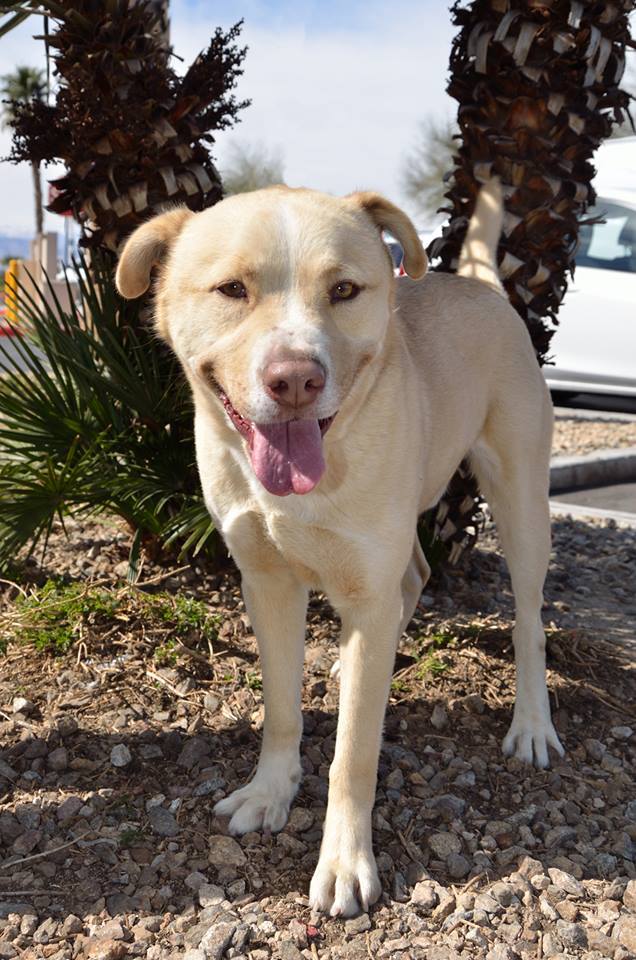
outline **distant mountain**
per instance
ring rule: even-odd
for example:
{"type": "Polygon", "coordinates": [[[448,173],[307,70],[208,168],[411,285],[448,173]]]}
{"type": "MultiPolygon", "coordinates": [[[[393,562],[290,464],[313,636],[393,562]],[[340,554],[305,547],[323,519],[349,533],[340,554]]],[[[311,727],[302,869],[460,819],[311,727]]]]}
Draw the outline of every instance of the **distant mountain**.
{"type": "Polygon", "coordinates": [[[30,251],[30,239],[27,237],[13,237],[8,235],[0,234],[0,260],[7,257],[24,258],[28,258],[30,251]]]}

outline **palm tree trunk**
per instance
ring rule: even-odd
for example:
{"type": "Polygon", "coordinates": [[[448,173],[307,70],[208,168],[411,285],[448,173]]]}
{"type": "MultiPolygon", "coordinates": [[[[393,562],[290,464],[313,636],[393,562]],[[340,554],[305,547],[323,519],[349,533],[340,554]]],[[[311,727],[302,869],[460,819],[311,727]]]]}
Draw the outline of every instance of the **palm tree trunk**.
{"type": "MultiPolygon", "coordinates": [[[[458,32],[451,51],[448,92],[459,102],[458,117],[461,139],[446,197],[450,223],[428,249],[440,270],[453,272],[481,182],[496,173],[504,186],[506,213],[499,251],[499,271],[511,302],[527,326],[540,364],[545,361],[561,301],[574,266],[580,218],[595,201],[593,155],[598,146],[624,118],[632,97],[619,87],[625,66],[626,49],[635,45],[629,27],[630,0],[601,4],[571,0],[551,0],[511,5],[505,0],[455,0],[451,9],[458,32]]],[[[435,515],[433,531],[450,546],[451,561],[476,539],[479,518],[477,486],[466,465],[456,474],[435,515]]],[[[599,338],[604,335],[600,318],[599,338]]]]}
{"type": "Polygon", "coordinates": [[[42,195],[41,172],[39,162],[35,161],[32,164],[32,170],[34,189],[35,219],[36,235],[39,238],[43,233],[43,214],[42,195]]]}
{"type": "Polygon", "coordinates": [[[70,212],[83,227],[82,245],[107,251],[112,260],[123,239],[152,214],[180,202],[198,211],[218,201],[222,195],[221,181],[210,154],[211,131],[229,126],[248,101],[238,102],[233,93],[246,50],[235,45],[241,30],[240,22],[226,32],[216,28],[207,47],[181,77],[172,68],[168,43],[168,6],[166,0],[140,0],[119,6],[126,10],[114,18],[112,0],[79,0],[71,5],[42,0],[43,9],[51,9],[55,27],[48,42],[55,51],[56,94],[54,103],[24,105],[16,115],[12,160],[62,161],[67,172],[54,183],[59,192],[47,209],[64,215],[70,212]],[[116,50],[116,56],[100,60],[103,50],[116,50]],[[93,117],[89,132],[85,117],[93,117]],[[96,61],[101,64],[96,82],[96,61]]]}

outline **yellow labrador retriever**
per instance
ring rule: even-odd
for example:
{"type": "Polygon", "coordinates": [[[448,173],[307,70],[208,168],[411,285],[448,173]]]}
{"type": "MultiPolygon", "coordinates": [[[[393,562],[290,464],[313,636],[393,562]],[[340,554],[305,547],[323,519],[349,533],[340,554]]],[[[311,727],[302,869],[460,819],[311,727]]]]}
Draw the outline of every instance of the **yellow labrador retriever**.
{"type": "Polygon", "coordinates": [[[525,326],[505,298],[497,276],[495,253],[501,226],[501,190],[493,180],[481,192],[456,275],[426,274],[427,257],[407,215],[375,193],[357,193],[341,199],[308,190],[277,187],[232,197],[199,214],[175,208],[140,227],[125,244],[116,276],[121,295],[133,299],[149,289],[153,267],[160,266],[156,290],[156,330],[178,355],[192,387],[195,402],[197,459],[205,501],[241,571],[245,602],[261,652],[265,709],[262,749],[254,779],[215,806],[233,833],[282,828],[300,781],[301,685],[308,590],[324,590],[342,618],[339,718],[321,851],[309,894],[313,907],[346,917],[376,901],[381,889],[372,848],[371,818],[382,729],[397,641],[412,615],[429,571],[415,533],[418,516],[438,501],[459,462],[467,455],[495,517],[511,574],[516,601],[517,697],[503,752],[545,767],[550,746],[563,753],[551,721],[545,677],[545,639],[540,614],[550,543],[548,485],[552,408],[525,326]],[[389,230],[402,244],[407,277],[396,279],[380,231],[389,230]]]}

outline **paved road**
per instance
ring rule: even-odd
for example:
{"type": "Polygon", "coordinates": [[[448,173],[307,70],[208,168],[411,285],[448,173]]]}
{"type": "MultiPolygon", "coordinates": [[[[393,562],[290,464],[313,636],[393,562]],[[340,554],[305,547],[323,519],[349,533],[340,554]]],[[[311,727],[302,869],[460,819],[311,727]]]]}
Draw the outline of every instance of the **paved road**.
{"type": "MultiPolygon", "coordinates": [[[[579,394],[571,398],[554,391],[552,395],[557,415],[586,419],[600,419],[632,421],[636,419],[636,397],[625,397],[595,394],[579,394]]],[[[551,499],[557,502],[573,505],[636,515],[636,483],[624,483],[595,488],[591,488],[552,495],[551,499]]]]}
{"type": "Polygon", "coordinates": [[[595,488],[591,488],[553,495],[551,499],[559,502],[577,504],[577,505],[636,514],[636,483],[624,483],[595,488]]]}

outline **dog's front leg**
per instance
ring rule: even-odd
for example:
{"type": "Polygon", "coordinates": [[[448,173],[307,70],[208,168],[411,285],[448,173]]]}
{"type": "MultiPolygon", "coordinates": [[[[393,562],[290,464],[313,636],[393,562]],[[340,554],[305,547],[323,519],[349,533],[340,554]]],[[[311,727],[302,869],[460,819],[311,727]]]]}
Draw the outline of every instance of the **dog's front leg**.
{"type": "Polygon", "coordinates": [[[302,731],[301,696],[305,627],[308,592],[291,574],[279,572],[268,574],[243,574],[243,595],[258,644],[261,659],[265,713],[261,754],[253,780],[216,804],[215,813],[221,816],[231,816],[229,827],[231,833],[238,834],[260,829],[279,830],[286,824],[290,806],[299,786],[301,775],[299,748],[302,731]]]}
{"type": "Polygon", "coordinates": [[[390,685],[402,610],[402,600],[399,585],[376,597],[340,608],[342,627],[340,651],[340,703],[335,754],[330,770],[328,802],[319,861],[311,883],[310,900],[313,907],[336,915],[350,916],[361,908],[365,909],[380,896],[381,888],[372,847],[371,815],[374,801],[382,726],[390,685]]]}

